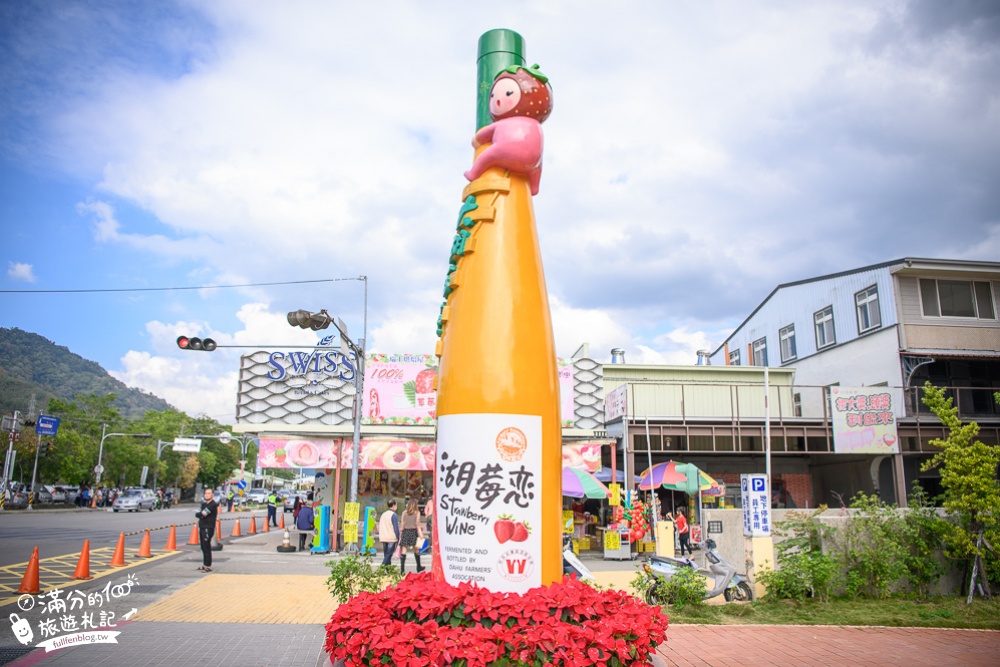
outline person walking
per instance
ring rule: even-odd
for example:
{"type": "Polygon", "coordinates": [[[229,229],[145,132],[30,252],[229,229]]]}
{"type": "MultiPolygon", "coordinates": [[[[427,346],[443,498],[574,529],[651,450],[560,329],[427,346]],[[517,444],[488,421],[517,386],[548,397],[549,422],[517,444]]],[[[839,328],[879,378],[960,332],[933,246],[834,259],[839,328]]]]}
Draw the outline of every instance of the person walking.
{"type": "Polygon", "coordinates": [[[679,539],[680,552],[682,558],[686,548],[688,555],[693,555],[689,541],[689,526],[684,509],[678,509],[675,520],[675,524],[679,539]]]}
{"type": "Polygon", "coordinates": [[[203,555],[203,565],[197,569],[204,572],[212,572],[212,540],[215,530],[219,506],[214,497],[214,490],[207,487],[204,492],[204,499],[199,510],[196,514],[198,520],[200,544],[203,555]]]}
{"type": "Polygon", "coordinates": [[[394,551],[400,536],[399,521],[395,511],[397,505],[395,499],[390,499],[387,504],[387,510],[380,516],[378,525],[379,535],[379,540],[382,542],[384,554],[382,565],[390,566],[394,551]]]}
{"type": "Polygon", "coordinates": [[[314,531],[314,511],[311,503],[305,502],[298,510],[296,518],[296,527],[299,532],[299,551],[304,551],[306,538],[314,531]]]}
{"type": "Polygon", "coordinates": [[[416,548],[417,541],[421,531],[419,527],[420,519],[420,513],[417,500],[412,498],[408,502],[402,516],[402,528],[399,540],[400,558],[400,567],[401,571],[405,571],[406,552],[408,548],[413,549],[416,565],[416,570],[418,573],[424,570],[420,561],[420,555],[416,548]]]}
{"type": "Polygon", "coordinates": [[[268,521],[272,526],[277,527],[278,524],[276,518],[276,510],[278,501],[278,497],[276,492],[273,488],[267,499],[267,503],[268,521]]]}

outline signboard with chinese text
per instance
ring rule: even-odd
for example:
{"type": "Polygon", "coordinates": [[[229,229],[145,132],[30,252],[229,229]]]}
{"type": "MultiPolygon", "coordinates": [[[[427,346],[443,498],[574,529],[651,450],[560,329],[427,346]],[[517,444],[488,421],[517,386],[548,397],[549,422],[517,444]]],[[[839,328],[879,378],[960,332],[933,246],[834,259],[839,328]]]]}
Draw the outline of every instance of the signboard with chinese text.
{"type": "Polygon", "coordinates": [[[834,386],[829,389],[832,409],[832,426],[834,438],[834,448],[836,453],[881,454],[894,454],[900,452],[892,396],[887,387],[846,387],[834,386]]]}
{"type": "Polygon", "coordinates": [[[741,497],[743,510],[743,536],[752,537],[769,536],[771,518],[767,474],[741,474],[741,497]]]}
{"type": "Polygon", "coordinates": [[[610,506],[617,506],[621,505],[621,485],[612,482],[608,487],[610,494],[608,502],[610,506]]]}
{"type": "Polygon", "coordinates": [[[627,385],[623,384],[610,392],[605,397],[605,422],[609,422],[622,417],[626,415],[627,409],[627,385]]]}
{"type": "Polygon", "coordinates": [[[455,414],[439,417],[439,437],[435,476],[435,521],[445,579],[454,586],[462,582],[473,582],[488,589],[522,592],[541,585],[541,547],[542,491],[539,473],[542,467],[542,418],[536,415],[500,414],[455,414]]]}
{"type": "Polygon", "coordinates": [[[176,452],[195,453],[199,453],[201,448],[202,440],[194,438],[174,438],[172,449],[176,452]]]}
{"type": "Polygon", "coordinates": [[[570,468],[594,474],[602,469],[601,452],[602,443],[581,443],[568,445],[564,445],[562,449],[562,464],[563,468],[570,468]]]}

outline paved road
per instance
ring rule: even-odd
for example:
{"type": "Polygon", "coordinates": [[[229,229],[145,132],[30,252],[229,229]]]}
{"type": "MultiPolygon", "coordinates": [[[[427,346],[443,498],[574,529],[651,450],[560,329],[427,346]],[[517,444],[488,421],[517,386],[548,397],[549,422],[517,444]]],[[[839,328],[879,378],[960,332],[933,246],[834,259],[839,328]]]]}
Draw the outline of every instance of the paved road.
{"type": "MultiPolygon", "coordinates": [[[[132,513],[97,509],[82,509],[78,508],[6,511],[0,513],[0,567],[28,561],[35,546],[39,548],[40,557],[45,558],[79,553],[85,540],[89,539],[91,548],[95,549],[105,546],[115,547],[121,532],[136,534],[126,536],[126,549],[138,548],[142,538],[141,531],[147,528],[151,530],[177,525],[178,541],[187,541],[194,518],[194,505],[186,504],[163,510],[132,513]],[[186,531],[179,526],[188,525],[186,531]]],[[[151,533],[151,541],[162,545],[167,538],[165,529],[151,533]]],[[[219,514],[224,521],[230,516],[249,516],[250,512],[219,514]]],[[[259,528],[267,512],[255,511],[259,528]]]]}

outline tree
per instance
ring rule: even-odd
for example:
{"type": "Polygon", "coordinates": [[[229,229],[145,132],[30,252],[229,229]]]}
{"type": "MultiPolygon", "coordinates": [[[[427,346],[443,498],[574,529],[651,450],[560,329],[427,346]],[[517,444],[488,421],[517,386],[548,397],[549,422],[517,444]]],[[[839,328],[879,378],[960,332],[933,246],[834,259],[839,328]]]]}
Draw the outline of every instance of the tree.
{"type": "MultiPolygon", "coordinates": [[[[924,396],[922,400],[949,431],[946,440],[933,439],[930,444],[941,449],[921,467],[924,471],[936,468],[940,471],[943,494],[943,506],[953,514],[959,523],[946,533],[945,539],[951,556],[968,562],[973,572],[981,575],[984,596],[991,597],[984,566],[990,550],[984,547],[983,539],[994,545],[1000,544],[1000,485],[997,479],[997,469],[1000,464],[1000,448],[975,439],[979,432],[979,425],[975,422],[964,424],[959,418],[951,397],[945,398],[945,389],[936,387],[928,381],[924,386],[924,396]]],[[[970,601],[975,588],[974,583],[970,588],[970,601]]]]}

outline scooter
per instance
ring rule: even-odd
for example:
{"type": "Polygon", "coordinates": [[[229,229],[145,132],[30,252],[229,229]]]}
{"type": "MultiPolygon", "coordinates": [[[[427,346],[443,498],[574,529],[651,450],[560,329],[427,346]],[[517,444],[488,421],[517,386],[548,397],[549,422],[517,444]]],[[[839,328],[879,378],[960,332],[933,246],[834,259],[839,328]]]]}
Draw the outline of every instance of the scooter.
{"type": "Polygon", "coordinates": [[[645,574],[651,579],[645,597],[647,603],[653,605],[664,605],[670,602],[664,583],[682,568],[692,568],[712,579],[715,587],[705,593],[705,600],[723,594],[727,602],[736,601],[751,601],[753,597],[752,590],[744,577],[738,574],[736,569],[715,551],[717,545],[713,539],[707,539],[705,555],[709,564],[708,569],[698,569],[696,564],[689,558],[670,558],[658,556],[650,556],[642,566],[645,574]]]}
{"type": "Polygon", "coordinates": [[[563,537],[563,568],[564,574],[578,579],[582,581],[596,581],[591,571],[587,568],[573,551],[571,539],[567,536],[563,537]]]}

